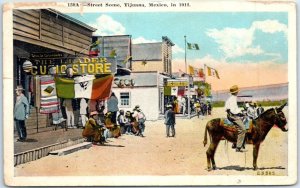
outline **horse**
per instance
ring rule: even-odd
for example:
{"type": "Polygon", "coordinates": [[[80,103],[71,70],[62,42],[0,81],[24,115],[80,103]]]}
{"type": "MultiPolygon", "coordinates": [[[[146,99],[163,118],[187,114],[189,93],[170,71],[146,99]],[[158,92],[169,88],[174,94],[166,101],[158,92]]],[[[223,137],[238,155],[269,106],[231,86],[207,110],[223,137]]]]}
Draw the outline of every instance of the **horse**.
{"type": "MultiPolygon", "coordinates": [[[[257,164],[257,159],[259,151],[260,145],[264,140],[271,128],[275,125],[279,128],[284,132],[287,132],[288,130],[286,127],[287,121],[284,114],[282,110],[287,103],[286,103],[278,108],[271,108],[262,113],[259,117],[254,120],[250,128],[247,132],[245,137],[248,144],[253,144],[253,169],[256,170],[258,169],[257,164]]],[[[206,152],[207,158],[207,169],[208,171],[217,169],[214,158],[215,153],[220,140],[224,138],[230,142],[236,143],[237,139],[237,131],[235,127],[233,129],[229,129],[226,126],[222,125],[223,119],[219,118],[215,118],[207,122],[205,129],[204,139],[203,143],[205,148],[207,141],[207,131],[210,136],[210,143],[209,147],[206,152]]]]}

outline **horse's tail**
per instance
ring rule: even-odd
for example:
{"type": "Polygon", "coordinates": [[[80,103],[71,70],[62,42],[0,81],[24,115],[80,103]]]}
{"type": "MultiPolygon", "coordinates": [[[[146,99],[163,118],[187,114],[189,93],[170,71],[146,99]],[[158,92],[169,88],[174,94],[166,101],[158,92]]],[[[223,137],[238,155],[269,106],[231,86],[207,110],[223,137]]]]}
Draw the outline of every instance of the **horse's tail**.
{"type": "Polygon", "coordinates": [[[205,147],[207,143],[207,132],[208,122],[205,128],[204,138],[204,142],[203,140],[204,147],[205,147]]]}

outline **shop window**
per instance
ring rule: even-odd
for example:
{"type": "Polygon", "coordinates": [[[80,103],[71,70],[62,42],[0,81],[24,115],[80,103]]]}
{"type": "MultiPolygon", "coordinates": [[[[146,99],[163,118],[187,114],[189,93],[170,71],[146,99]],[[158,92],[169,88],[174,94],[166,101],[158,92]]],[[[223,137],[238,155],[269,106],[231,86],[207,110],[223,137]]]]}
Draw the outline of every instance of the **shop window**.
{"type": "Polygon", "coordinates": [[[130,107],[130,93],[128,92],[122,92],[124,93],[120,93],[120,101],[121,107],[130,107]]]}

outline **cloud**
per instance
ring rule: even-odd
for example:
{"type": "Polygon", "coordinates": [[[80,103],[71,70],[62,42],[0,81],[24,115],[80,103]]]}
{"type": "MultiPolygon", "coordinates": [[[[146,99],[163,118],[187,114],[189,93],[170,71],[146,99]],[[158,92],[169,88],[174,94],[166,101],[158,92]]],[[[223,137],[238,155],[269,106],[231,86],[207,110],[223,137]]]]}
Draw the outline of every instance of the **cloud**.
{"type": "Polygon", "coordinates": [[[140,36],[140,37],[132,39],[132,43],[134,44],[147,43],[152,43],[159,42],[159,41],[152,39],[148,40],[150,39],[145,39],[145,38],[140,36]]]}
{"type": "MultiPolygon", "coordinates": [[[[262,61],[256,64],[252,63],[246,63],[242,64],[238,62],[227,62],[226,59],[220,59],[222,60],[215,59],[211,56],[208,55],[202,58],[192,60],[188,60],[188,64],[197,68],[204,68],[204,64],[217,70],[220,77],[220,79],[213,77],[206,77],[206,81],[212,85],[212,90],[216,91],[219,90],[228,90],[231,86],[236,84],[240,87],[258,86],[271,84],[284,83],[288,82],[288,64],[278,64],[274,62],[270,61],[262,61]]],[[[180,70],[185,71],[185,66],[184,59],[174,59],[172,64],[173,72],[178,72],[180,68],[180,70]]]]}
{"type": "Polygon", "coordinates": [[[269,33],[284,32],[286,35],[288,31],[288,29],[286,25],[279,22],[277,21],[279,20],[265,20],[263,21],[256,21],[252,23],[251,29],[257,30],[261,30],[262,32],[269,33]]]}
{"type": "Polygon", "coordinates": [[[180,48],[176,43],[172,48],[172,52],[173,54],[184,53],[184,49],[180,48]]]}
{"type": "Polygon", "coordinates": [[[266,20],[262,21],[257,21],[253,22],[249,28],[225,28],[221,30],[213,29],[208,29],[206,34],[213,39],[219,44],[219,49],[222,51],[225,58],[231,58],[240,57],[246,55],[264,55],[266,52],[258,45],[254,45],[253,42],[255,39],[255,31],[261,31],[265,33],[271,33],[282,32],[287,34],[287,26],[281,23],[276,20],[266,20]]]}
{"type": "Polygon", "coordinates": [[[96,19],[96,23],[92,23],[88,24],[95,28],[97,28],[97,30],[94,35],[103,35],[101,36],[110,35],[122,35],[126,34],[126,30],[124,26],[119,22],[115,20],[111,17],[107,15],[103,14],[96,19]]]}

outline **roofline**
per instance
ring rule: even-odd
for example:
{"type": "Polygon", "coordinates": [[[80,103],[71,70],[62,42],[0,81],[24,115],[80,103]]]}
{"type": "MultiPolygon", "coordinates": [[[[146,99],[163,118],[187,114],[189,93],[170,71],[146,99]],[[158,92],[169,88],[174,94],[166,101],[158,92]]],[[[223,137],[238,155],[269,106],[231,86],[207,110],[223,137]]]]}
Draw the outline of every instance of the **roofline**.
{"type": "Polygon", "coordinates": [[[158,71],[133,71],[130,73],[158,73],[158,71]]]}
{"type": "Polygon", "coordinates": [[[104,36],[100,35],[94,35],[91,37],[116,37],[125,36],[129,36],[131,39],[132,35],[126,34],[128,35],[102,35],[104,36]]]}
{"type": "Polygon", "coordinates": [[[121,90],[122,89],[126,89],[124,88],[129,89],[144,88],[156,88],[159,86],[157,85],[148,85],[144,86],[133,86],[132,88],[130,87],[120,88],[117,86],[113,86],[114,89],[119,88],[121,90]]]}
{"type": "Polygon", "coordinates": [[[47,9],[43,9],[53,13],[58,15],[65,19],[66,19],[79,25],[91,31],[95,32],[97,29],[90,26],[76,19],[69,16],[58,11],[54,9],[49,8],[47,9]]]}
{"type": "Polygon", "coordinates": [[[139,61],[162,61],[162,59],[132,59],[133,64],[134,63],[139,61]],[[135,61],[136,62],[134,62],[134,61],[135,61]]]}
{"type": "Polygon", "coordinates": [[[137,45],[150,44],[160,44],[158,43],[162,44],[164,42],[148,42],[146,43],[134,43],[131,45],[137,45]]]}

